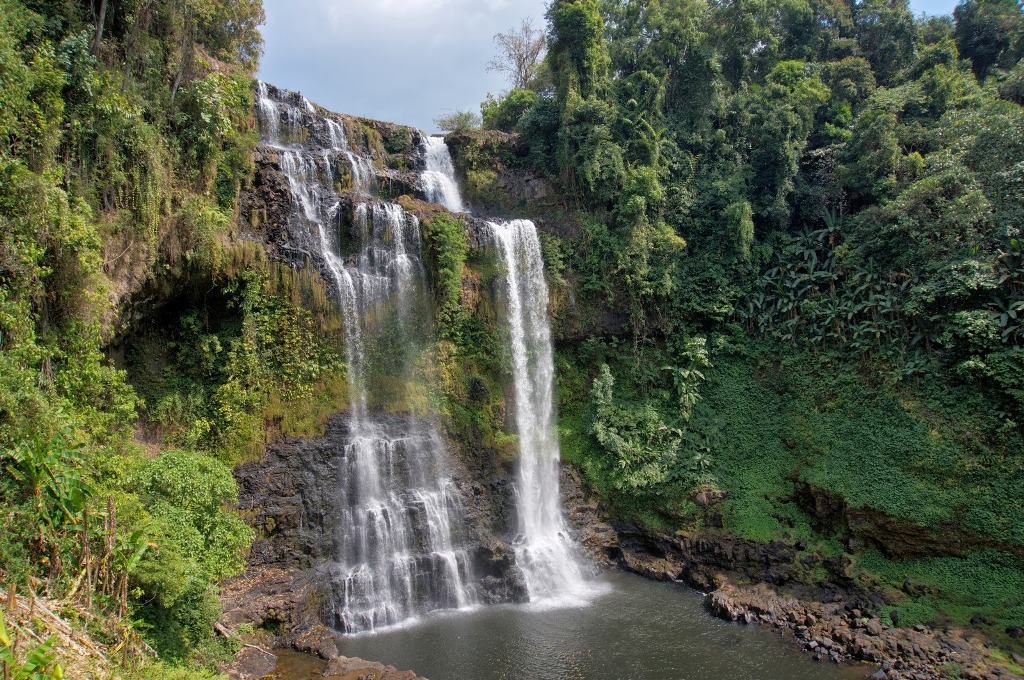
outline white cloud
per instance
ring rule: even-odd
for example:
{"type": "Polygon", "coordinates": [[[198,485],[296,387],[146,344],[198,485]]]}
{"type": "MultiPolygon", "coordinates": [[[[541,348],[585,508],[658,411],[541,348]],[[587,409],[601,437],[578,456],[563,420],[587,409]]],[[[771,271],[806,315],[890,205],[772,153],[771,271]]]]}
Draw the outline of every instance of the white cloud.
{"type": "Polygon", "coordinates": [[[429,128],[434,117],[445,111],[476,108],[487,93],[507,88],[500,75],[486,72],[486,64],[494,53],[493,34],[513,28],[527,15],[542,26],[545,0],[337,0],[264,0],[269,22],[264,29],[266,48],[259,77],[283,87],[302,91],[308,98],[335,110],[429,128]]]}

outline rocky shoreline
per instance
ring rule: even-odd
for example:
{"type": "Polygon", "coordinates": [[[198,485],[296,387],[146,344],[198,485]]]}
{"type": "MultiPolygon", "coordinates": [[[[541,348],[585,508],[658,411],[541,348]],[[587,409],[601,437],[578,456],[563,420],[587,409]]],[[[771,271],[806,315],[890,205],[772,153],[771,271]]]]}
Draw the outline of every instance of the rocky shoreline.
{"type": "Polygon", "coordinates": [[[589,496],[579,472],[566,467],[561,478],[567,513],[574,526],[577,539],[600,564],[615,565],[646,578],[681,583],[704,592],[707,611],[724,620],[753,625],[765,625],[791,639],[818,662],[870,664],[864,674],[874,680],[930,680],[934,679],[995,680],[1022,678],[1002,667],[978,632],[958,629],[938,630],[919,625],[911,628],[885,626],[879,616],[884,600],[853,578],[852,561],[846,556],[822,557],[802,555],[802,546],[775,541],[765,544],[738,538],[719,531],[665,535],[632,525],[609,523],[600,503],[589,496]],[[824,582],[807,585],[802,577],[808,564],[823,566],[828,576],[824,582]]]}
{"type": "MultiPolygon", "coordinates": [[[[561,485],[565,510],[576,538],[594,562],[604,568],[620,568],[650,579],[675,582],[705,592],[705,606],[711,614],[724,620],[751,625],[765,625],[792,640],[817,662],[865,664],[865,677],[874,680],[930,680],[934,679],[999,680],[1021,678],[1003,667],[977,631],[957,629],[905,628],[885,625],[880,616],[886,601],[853,576],[852,561],[844,555],[825,558],[807,554],[803,546],[779,542],[762,543],[733,537],[718,529],[668,535],[629,524],[611,522],[603,505],[590,494],[579,471],[563,465],[561,485]],[[821,582],[806,578],[810,566],[824,568],[827,577],[821,582]]],[[[274,633],[241,634],[244,645],[233,663],[222,669],[233,680],[256,680],[272,676],[277,660],[276,648],[286,648],[317,656],[327,662],[322,677],[371,678],[378,680],[417,680],[416,674],[361,660],[346,659],[338,654],[338,634],[322,625],[314,603],[317,588],[314,550],[291,547],[293,551],[256,550],[248,574],[225,584],[222,593],[224,612],[220,622],[223,634],[234,636],[250,627],[274,633]]],[[[293,536],[301,522],[288,522],[289,511],[275,511],[262,489],[256,525],[274,515],[276,529],[293,536]]],[[[304,458],[291,451],[284,458],[292,461],[304,458]]],[[[294,494],[282,497],[294,504],[294,494]]]]}
{"type": "Polygon", "coordinates": [[[767,585],[739,586],[729,583],[706,596],[705,606],[714,615],[728,621],[767,625],[789,636],[816,660],[836,663],[858,661],[880,664],[881,668],[869,676],[873,680],[929,680],[933,678],[962,678],[966,680],[991,680],[1020,677],[995,666],[981,643],[962,631],[939,631],[920,625],[911,628],[889,627],[847,602],[810,602],[784,595],[767,585]]]}

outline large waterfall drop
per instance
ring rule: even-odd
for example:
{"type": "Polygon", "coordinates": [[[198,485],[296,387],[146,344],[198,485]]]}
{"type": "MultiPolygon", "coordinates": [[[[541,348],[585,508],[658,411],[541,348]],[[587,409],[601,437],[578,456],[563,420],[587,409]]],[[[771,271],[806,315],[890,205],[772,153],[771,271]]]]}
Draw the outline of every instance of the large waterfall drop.
{"type": "Polygon", "coordinates": [[[293,203],[290,229],[305,234],[334,284],[344,325],[350,401],[348,441],[342,451],[337,495],[339,519],[333,561],[329,568],[331,600],[327,613],[329,622],[345,632],[361,632],[395,624],[436,609],[462,608],[473,603],[461,499],[446,471],[446,450],[432,420],[404,415],[379,415],[369,407],[376,402],[403,399],[417,357],[429,341],[431,312],[418,219],[398,206],[363,196],[346,215],[335,182],[348,169],[357,195],[370,191],[375,175],[373,162],[349,148],[341,123],[321,114],[301,96],[270,90],[260,82],[256,101],[265,145],[280,154],[279,166],[288,181],[293,203]]]}
{"type": "Polygon", "coordinates": [[[570,537],[562,514],[559,487],[560,456],[553,401],[554,368],[552,343],[548,314],[549,295],[545,279],[540,243],[534,223],[527,219],[501,223],[488,223],[505,268],[505,289],[508,312],[508,332],[513,366],[516,422],[519,438],[520,462],[517,488],[520,535],[516,547],[517,561],[525,572],[531,600],[574,600],[589,590],[579,549],[570,537]]]}
{"type": "MultiPolygon", "coordinates": [[[[515,542],[517,562],[524,572],[531,600],[576,602],[591,589],[584,574],[584,560],[578,547],[570,537],[562,514],[559,487],[560,456],[553,401],[554,363],[548,312],[549,297],[536,227],[530,220],[515,220],[510,222],[489,222],[488,226],[505,267],[508,316],[507,324],[514,379],[516,420],[520,452],[519,477],[516,485],[519,535],[515,542]]],[[[456,212],[464,209],[448,147],[440,136],[425,138],[426,171],[421,173],[428,198],[456,212]]]]}

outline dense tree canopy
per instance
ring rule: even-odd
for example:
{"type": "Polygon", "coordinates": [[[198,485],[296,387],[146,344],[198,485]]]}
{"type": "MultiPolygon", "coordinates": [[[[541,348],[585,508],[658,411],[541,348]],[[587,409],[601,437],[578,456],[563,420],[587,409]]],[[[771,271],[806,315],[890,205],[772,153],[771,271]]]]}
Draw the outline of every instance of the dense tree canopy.
{"type": "MultiPolygon", "coordinates": [[[[1016,0],[963,0],[950,17],[913,17],[906,0],[554,0],[548,10],[548,66],[553,86],[528,97],[509,95],[508,116],[489,116],[487,125],[523,133],[533,166],[558,184],[576,221],[567,238],[566,278],[628,321],[623,332],[567,344],[562,357],[566,450],[619,509],[641,521],[686,529],[703,521],[691,503],[696,488],[719,485],[736,498],[723,508],[725,526],[763,539],[800,534],[799,489],[824,487],[846,502],[917,522],[936,513],[965,518],[971,532],[990,540],[1023,519],[994,500],[1010,484],[1019,494],[1024,445],[1024,283],[1021,266],[1024,69],[1021,48],[1024,13],[1016,0]],[[908,435],[897,452],[864,436],[845,444],[853,421],[892,435],[920,427],[930,436],[908,435]],[[933,483],[974,488],[976,494],[905,501],[933,483]],[[769,446],[777,426],[777,481],[765,483],[762,449],[769,446]],[[888,399],[903,422],[883,421],[878,402],[888,399]],[[692,342],[705,340],[709,358],[695,359],[692,342]],[[767,429],[744,431],[742,424],[756,421],[767,429]],[[737,405],[760,400],[751,413],[737,405]]],[[[994,619],[1019,626],[1012,592],[994,619]]]]}
{"type": "MultiPolygon", "coordinates": [[[[72,1],[0,0],[0,470],[0,498],[6,528],[0,533],[0,580],[25,590],[32,582],[51,593],[77,592],[92,605],[104,635],[121,642],[126,660],[147,641],[165,660],[185,662],[211,643],[216,581],[240,570],[253,533],[230,508],[237,494],[230,468],[262,434],[251,427],[253,413],[271,392],[301,388],[306,376],[279,365],[266,371],[242,363],[248,354],[258,366],[273,366],[281,347],[272,340],[303,329],[285,303],[244,301],[264,284],[258,277],[240,280],[226,246],[240,189],[252,170],[252,74],[262,49],[260,0],[120,0],[72,1]],[[142,385],[110,353],[127,331],[127,319],[118,317],[142,291],[202,286],[234,291],[223,301],[233,320],[211,332],[205,316],[191,316],[169,333],[203,347],[173,354],[179,376],[193,370],[195,381],[142,385]],[[168,431],[153,455],[139,441],[143,420],[168,431]]],[[[159,664],[142,673],[159,678],[159,664]]],[[[154,343],[167,352],[169,337],[154,343]]]]}

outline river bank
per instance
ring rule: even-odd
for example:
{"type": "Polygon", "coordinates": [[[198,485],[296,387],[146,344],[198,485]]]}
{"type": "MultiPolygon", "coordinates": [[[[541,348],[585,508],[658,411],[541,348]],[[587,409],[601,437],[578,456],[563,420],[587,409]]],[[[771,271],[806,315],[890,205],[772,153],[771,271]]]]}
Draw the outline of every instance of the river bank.
{"type": "Polygon", "coordinates": [[[578,539],[601,564],[614,565],[652,580],[684,583],[704,593],[706,610],[725,621],[768,627],[790,640],[817,661],[834,664],[860,662],[874,664],[873,680],[928,680],[934,678],[963,678],[967,680],[992,680],[1023,677],[1006,667],[1020,661],[991,645],[980,633],[968,629],[888,626],[881,620],[892,594],[872,589],[871,584],[855,578],[851,560],[845,555],[825,557],[805,554],[803,546],[776,541],[765,544],[738,538],[717,530],[666,535],[631,524],[616,524],[607,518],[600,503],[589,495],[578,472],[568,467],[562,473],[563,498],[578,539]],[[820,581],[807,582],[808,564],[823,568],[825,577],[820,581]]]}

